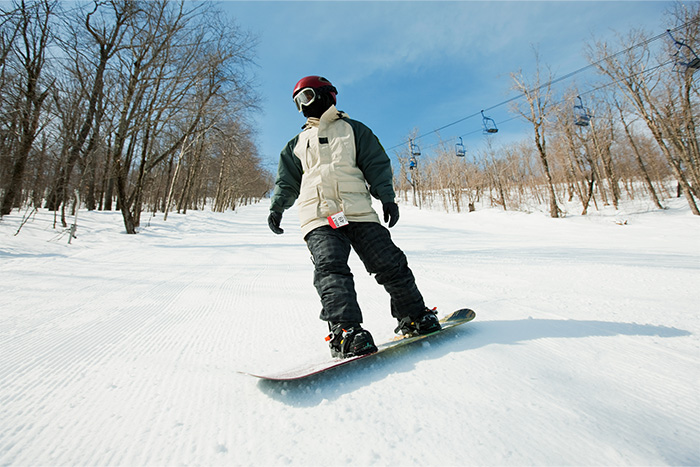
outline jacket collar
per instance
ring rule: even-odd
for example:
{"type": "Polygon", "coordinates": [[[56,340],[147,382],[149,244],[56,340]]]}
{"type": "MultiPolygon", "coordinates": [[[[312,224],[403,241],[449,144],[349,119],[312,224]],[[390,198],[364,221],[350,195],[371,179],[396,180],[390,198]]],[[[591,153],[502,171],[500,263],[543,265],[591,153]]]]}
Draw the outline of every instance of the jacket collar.
{"type": "Polygon", "coordinates": [[[318,128],[321,126],[325,126],[334,121],[342,118],[346,118],[349,116],[343,112],[338,110],[335,105],[331,105],[319,118],[312,117],[308,118],[305,125],[301,128],[305,130],[314,127],[318,128]]]}

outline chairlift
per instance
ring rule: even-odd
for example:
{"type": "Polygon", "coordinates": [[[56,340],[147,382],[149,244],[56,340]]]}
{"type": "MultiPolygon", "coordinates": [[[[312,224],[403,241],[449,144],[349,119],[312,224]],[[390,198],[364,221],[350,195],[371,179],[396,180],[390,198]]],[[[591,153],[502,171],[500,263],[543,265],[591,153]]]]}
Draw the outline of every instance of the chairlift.
{"type": "Polygon", "coordinates": [[[416,143],[411,139],[409,139],[409,142],[410,152],[412,156],[420,156],[421,154],[420,148],[417,143],[416,143]]]}
{"type": "Polygon", "coordinates": [[[586,107],[583,104],[581,97],[577,96],[578,103],[575,103],[573,108],[574,118],[574,124],[581,127],[585,127],[589,126],[592,115],[591,111],[586,107]]]}
{"type": "Polygon", "coordinates": [[[671,33],[670,29],[666,31],[678,50],[673,55],[675,62],[674,67],[680,67],[684,72],[689,71],[693,73],[700,68],[700,58],[690,46],[681,41],[675,39],[671,33]]]}
{"type": "Polygon", "coordinates": [[[481,112],[483,125],[483,130],[484,134],[494,134],[498,132],[498,129],[495,122],[492,118],[485,116],[483,109],[481,112]]]}
{"type": "Polygon", "coordinates": [[[463,144],[462,137],[459,137],[459,142],[455,144],[455,152],[457,157],[464,157],[466,153],[466,152],[465,148],[463,144]]]}

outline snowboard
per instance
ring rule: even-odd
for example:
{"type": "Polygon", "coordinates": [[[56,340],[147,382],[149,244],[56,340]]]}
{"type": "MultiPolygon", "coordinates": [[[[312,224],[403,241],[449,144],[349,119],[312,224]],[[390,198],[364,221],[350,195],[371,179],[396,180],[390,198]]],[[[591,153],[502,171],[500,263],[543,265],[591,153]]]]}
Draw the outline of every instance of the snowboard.
{"type": "Polygon", "coordinates": [[[440,321],[442,328],[435,332],[429,334],[413,336],[397,336],[393,340],[377,345],[377,351],[372,353],[343,359],[335,358],[322,362],[314,364],[309,364],[288,370],[269,374],[259,374],[244,372],[238,372],[251,376],[265,380],[274,381],[290,381],[302,379],[310,376],[317,375],[323,372],[346,365],[352,362],[363,359],[372,358],[394,349],[420,341],[428,339],[451,328],[455,327],[468,322],[474,319],[476,315],[473,310],[465,308],[456,311],[441,319],[440,321]]]}

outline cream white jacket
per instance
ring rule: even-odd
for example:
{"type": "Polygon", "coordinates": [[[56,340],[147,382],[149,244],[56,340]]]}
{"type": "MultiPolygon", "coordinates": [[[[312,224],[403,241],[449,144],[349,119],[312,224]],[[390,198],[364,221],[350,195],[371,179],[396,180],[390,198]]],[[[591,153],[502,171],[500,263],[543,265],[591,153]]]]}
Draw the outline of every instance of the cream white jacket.
{"type": "Polygon", "coordinates": [[[383,202],[395,201],[390,160],[375,135],[363,124],[352,119],[332,105],[319,119],[309,118],[300,134],[291,140],[281,153],[277,179],[270,210],[282,212],[289,207],[298,199],[298,209],[303,235],[320,226],[329,225],[328,217],[342,211],[349,222],[380,222],[377,214],[372,207],[370,194],[383,202]]]}

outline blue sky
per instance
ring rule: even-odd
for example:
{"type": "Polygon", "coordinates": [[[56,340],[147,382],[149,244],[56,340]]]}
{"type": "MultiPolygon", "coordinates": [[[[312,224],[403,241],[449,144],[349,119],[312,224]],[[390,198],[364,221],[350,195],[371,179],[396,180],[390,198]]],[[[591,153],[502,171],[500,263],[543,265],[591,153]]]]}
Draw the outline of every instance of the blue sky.
{"type": "MultiPolygon", "coordinates": [[[[267,167],[274,172],[279,152],[288,140],[298,133],[304,120],[290,99],[293,86],[303,76],[314,74],[325,76],[339,89],[338,108],[371,127],[393,158],[411,131],[429,134],[418,141],[426,155],[439,139],[431,131],[498,104],[515,95],[510,74],[522,69],[526,75],[534,69],[533,47],[537,48],[542,63],[550,67],[556,78],[587,65],[583,52],[585,45],[593,39],[613,39],[616,32],[626,33],[633,28],[642,28],[655,36],[673,25],[665,23],[664,11],[672,6],[672,2],[635,1],[599,2],[500,1],[488,2],[458,1],[453,2],[431,1],[223,1],[219,7],[242,27],[258,35],[259,43],[255,68],[262,111],[256,118],[259,149],[267,167]]],[[[495,144],[530,138],[531,129],[514,118],[507,104],[487,112],[499,124],[499,134],[492,138],[495,144]]],[[[468,151],[473,153],[484,147],[486,137],[480,133],[481,119],[471,118],[442,130],[439,137],[449,141],[463,134],[468,151]]],[[[592,70],[558,84],[559,92],[574,85],[583,91],[596,76],[592,70]]]]}

